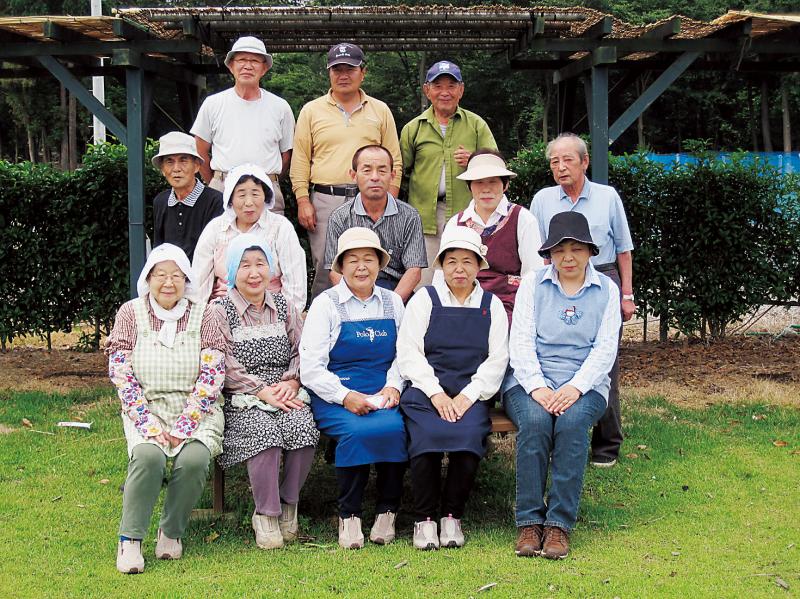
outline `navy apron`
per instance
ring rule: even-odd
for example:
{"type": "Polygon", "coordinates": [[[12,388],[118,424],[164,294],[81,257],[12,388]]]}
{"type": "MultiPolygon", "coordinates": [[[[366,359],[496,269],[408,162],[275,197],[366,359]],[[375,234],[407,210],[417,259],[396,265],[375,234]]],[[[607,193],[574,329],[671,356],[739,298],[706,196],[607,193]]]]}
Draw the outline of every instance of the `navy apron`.
{"type": "MultiPolygon", "coordinates": [[[[341,320],[341,329],[336,342],[329,355],[328,370],[338,376],[342,384],[349,389],[369,395],[377,394],[385,385],[387,373],[396,355],[397,330],[391,293],[380,290],[384,313],[382,318],[351,321],[344,306],[340,304],[337,291],[329,288],[328,293],[337,309],[341,320]]],[[[376,410],[360,417],[345,409],[343,405],[329,403],[310,392],[312,411],[319,430],[337,441],[335,463],[336,467],[346,467],[383,462],[404,462],[408,460],[404,422],[398,408],[376,410]]]]}
{"type": "MultiPolygon", "coordinates": [[[[466,387],[479,367],[488,357],[492,294],[484,290],[480,308],[443,307],[434,286],[425,287],[430,296],[432,307],[429,324],[424,340],[425,355],[445,393],[453,398],[466,387]]],[[[491,429],[488,402],[477,400],[459,421],[451,422],[442,419],[426,394],[417,388],[409,387],[402,393],[400,406],[404,415],[409,437],[409,457],[431,452],[450,452],[467,451],[483,457],[486,450],[486,441],[491,429]]]]}

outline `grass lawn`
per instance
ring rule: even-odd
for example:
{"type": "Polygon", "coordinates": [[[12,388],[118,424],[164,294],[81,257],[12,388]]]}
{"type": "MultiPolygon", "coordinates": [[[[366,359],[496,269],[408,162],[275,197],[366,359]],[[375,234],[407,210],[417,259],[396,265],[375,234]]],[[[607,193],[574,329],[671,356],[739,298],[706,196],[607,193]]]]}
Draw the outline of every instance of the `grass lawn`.
{"type": "MultiPolygon", "coordinates": [[[[579,524],[572,538],[572,555],[563,562],[515,558],[513,443],[510,438],[496,440],[493,452],[482,465],[479,481],[466,513],[466,548],[425,553],[411,549],[411,520],[401,515],[399,541],[388,547],[369,546],[354,553],[336,548],[334,511],[335,489],[332,466],[317,463],[301,498],[301,526],[308,540],[282,551],[266,552],[255,549],[249,524],[251,505],[242,471],[235,472],[227,493],[233,517],[193,522],[185,540],[185,558],[173,563],[153,559],[155,524],[145,545],[146,572],[137,576],[123,576],[115,571],[116,536],[126,464],[125,445],[114,399],[106,389],[67,396],[0,391],[0,597],[222,596],[484,597],[726,597],[797,596],[800,589],[800,410],[753,404],[714,406],[702,411],[680,409],[655,396],[625,403],[626,457],[611,471],[588,470],[579,524]],[[94,422],[91,431],[56,428],[55,422],[77,418],[94,422]],[[22,427],[22,418],[29,419],[34,430],[56,433],[44,434],[22,427]]],[[[207,492],[201,506],[211,506],[207,492]]]]}

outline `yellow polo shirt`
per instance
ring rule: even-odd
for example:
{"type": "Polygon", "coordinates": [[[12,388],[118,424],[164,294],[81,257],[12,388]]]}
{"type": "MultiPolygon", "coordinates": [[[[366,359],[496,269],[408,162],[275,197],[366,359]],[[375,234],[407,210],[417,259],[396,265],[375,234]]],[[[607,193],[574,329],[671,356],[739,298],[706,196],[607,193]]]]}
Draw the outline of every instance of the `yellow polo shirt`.
{"type": "Polygon", "coordinates": [[[290,175],[293,191],[296,197],[308,196],[310,184],[339,185],[353,182],[348,173],[351,167],[353,155],[357,149],[365,145],[376,144],[386,147],[394,158],[394,175],[392,184],[399,187],[402,173],[402,162],[396,125],[389,107],[383,102],[369,96],[360,90],[361,106],[348,116],[337,104],[329,90],[327,94],[309,102],[301,109],[296,125],[290,175]]]}

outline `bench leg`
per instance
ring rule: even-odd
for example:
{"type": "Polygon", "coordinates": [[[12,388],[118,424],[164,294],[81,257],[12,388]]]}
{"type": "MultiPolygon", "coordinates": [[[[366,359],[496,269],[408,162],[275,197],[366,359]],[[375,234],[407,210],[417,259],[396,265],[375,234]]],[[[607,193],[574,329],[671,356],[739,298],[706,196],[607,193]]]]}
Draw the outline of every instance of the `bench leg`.
{"type": "Polygon", "coordinates": [[[213,500],[213,509],[215,513],[220,514],[224,512],[225,506],[225,500],[224,496],[225,486],[225,475],[223,470],[215,460],[214,463],[214,469],[212,478],[213,500]]]}

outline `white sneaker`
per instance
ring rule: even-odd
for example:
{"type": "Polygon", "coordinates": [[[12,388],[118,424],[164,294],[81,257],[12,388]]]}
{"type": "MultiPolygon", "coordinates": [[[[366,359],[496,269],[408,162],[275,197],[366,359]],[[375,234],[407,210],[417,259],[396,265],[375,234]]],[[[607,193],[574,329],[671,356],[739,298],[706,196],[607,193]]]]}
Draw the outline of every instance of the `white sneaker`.
{"type": "Polygon", "coordinates": [[[169,559],[176,560],[182,558],[182,544],[180,539],[172,539],[163,534],[162,530],[159,527],[157,535],[157,542],[155,550],[155,554],[158,559],[169,559]]]}
{"type": "Polygon", "coordinates": [[[341,547],[347,549],[359,549],[364,547],[364,538],[361,526],[361,518],[354,516],[345,519],[339,518],[339,535],[338,542],[341,547]]]}
{"type": "Polygon", "coordinates": [[[118,548],[116,566],[119,572],[126,574],[131,574],[142,573],[144,570],[144,560],[141,549],[141,540],[128,540],[124,541],[120,540],[118,543],[118,548]]]}
{"type": "Polygon", "coordinates": [[[424,521],[416,522],[414,526],[413,543],[414,547],[421,550],[433,550],[438,549],[440,544],[437,532],[437,523],[433,521],[429,518],[424,521]]]}
{"type": "Polygon", "coordinates": [[[441,547],[454,548],[458,548],[463,546],[465,542],[464,536],[461,529],[460,520],[452,517],[452,513],[445,517],[441,518],[440,531],[440,541],[441,547]]]}
{"type": "Polygon", "coordinates": [[[396,514],[388,511],[377,515],[373,526],[370,533],[370,541],[377,544],[385,545],[391,543],[395,538],[395,524],[396,514]]]}
{"type": "Polygon", "coordinates": [[[297,504],[285,504],[281,503],[281,514],[279,518],[279,528],[284,542],[292,542],[296,540],[298,535],[298,508],[297,504]]]}
{"type": "Polygon", "coordinates": [[[262,549],[275,549],[282,548],[284,544],[282,535],[280,529],[278,516],[271,516],[254,513],[252,519],[252,526],[255,533],[255,537],[257,546],[262,549]]]}

